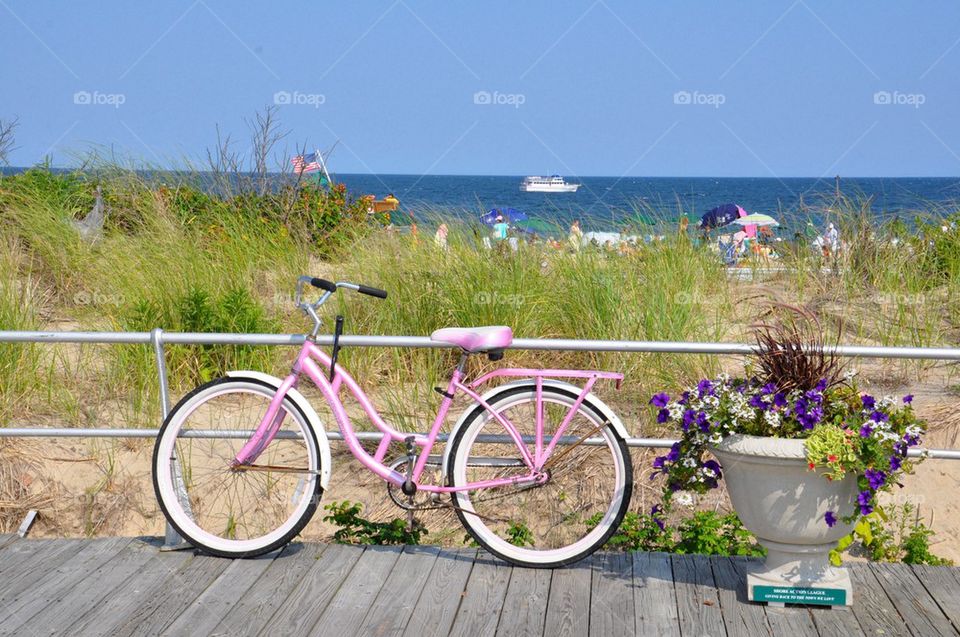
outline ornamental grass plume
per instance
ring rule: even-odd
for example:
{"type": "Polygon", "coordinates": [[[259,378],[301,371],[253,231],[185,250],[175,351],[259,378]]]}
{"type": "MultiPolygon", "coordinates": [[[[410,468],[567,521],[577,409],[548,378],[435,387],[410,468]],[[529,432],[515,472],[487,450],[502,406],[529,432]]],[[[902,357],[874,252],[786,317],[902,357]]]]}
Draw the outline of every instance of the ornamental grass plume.
{"type": "Polygon", "coordinates": [[[834,351],[839,342],[842,329],[837,330],[836,338],[829,344],[822,325],[813,311],[805,307],[778,303],[772,305],[766,315],[773,320],[753,325],[758,348],[757,355],[757,367],[762,384],[770,383],[783,393],[795,390],[810,391],[825,383],[821,390],[842,383],[843,364],[834,351]]]}

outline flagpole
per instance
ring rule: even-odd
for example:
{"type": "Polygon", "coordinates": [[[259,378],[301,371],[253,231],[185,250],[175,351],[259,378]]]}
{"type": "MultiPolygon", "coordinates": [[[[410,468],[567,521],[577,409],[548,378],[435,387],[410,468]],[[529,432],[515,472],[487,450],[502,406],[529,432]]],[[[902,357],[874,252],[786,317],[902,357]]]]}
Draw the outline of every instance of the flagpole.
{"type": "Polygon", "coordinates": [[[315,148],[315,153],[320,163],[323,174],[326,176],[329,185],[332,186],[334,183],[327,169],[326,163],[321,152],[315,148]]]}

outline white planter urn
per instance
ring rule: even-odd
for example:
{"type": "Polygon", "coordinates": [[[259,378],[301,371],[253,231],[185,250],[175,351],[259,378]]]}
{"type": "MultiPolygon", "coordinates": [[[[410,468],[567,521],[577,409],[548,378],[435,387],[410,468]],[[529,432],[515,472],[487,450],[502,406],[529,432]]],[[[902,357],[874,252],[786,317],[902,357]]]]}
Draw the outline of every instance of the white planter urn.
{"type": "Polygon", "coordinates": [[[747,571],[748,599],[772,604],[797,603],[839,606],[852,604],[851,581],[847,569],[830,565],[829,554],[841,537],[849,533],[852,527],[839,520],[832,528],[827,525],[824,518],[826,511],[833,511],[837,518],[851,514],[857,501],[858,489],[855,475],[849,475],[842,480],[828,481],[821,472],[809,470],[803,440],[741,435],[731,435],[710,449],[721,465],[732,504],[744,526],[753,533],[768,552],[765,562],[747,571]]]}

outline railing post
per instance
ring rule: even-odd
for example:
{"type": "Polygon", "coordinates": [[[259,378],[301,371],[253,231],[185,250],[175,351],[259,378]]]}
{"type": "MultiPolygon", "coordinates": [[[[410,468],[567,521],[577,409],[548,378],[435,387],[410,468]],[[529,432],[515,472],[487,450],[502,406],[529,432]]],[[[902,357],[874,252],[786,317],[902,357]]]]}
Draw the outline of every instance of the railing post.
{"type": "MultiPolygon", "coordinates": [[[[156,328],[151,331],[151,342],[154,352],[158,375],[160,406],[162,421],[166,421],[170,411],[170,405],[165,354],[163,343],[163,329],[156,328]]],[[[160,550],[169,551],[190,548],[190,546],[167,521],[165,525],[165,531],[164,542],[160,550]]],[[[173,457],[173,476],[177,489],[178,495],[186,511],[190,511],[189,500],[184,487],[178,459],[173,457]]]]}

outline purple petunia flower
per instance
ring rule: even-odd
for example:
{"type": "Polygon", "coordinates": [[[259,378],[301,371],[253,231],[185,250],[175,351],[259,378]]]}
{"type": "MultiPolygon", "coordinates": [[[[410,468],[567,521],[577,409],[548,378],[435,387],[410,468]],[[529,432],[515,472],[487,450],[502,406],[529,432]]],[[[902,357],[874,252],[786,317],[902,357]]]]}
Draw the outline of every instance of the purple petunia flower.
{"type": "Polygon", "coordinates": [[[837,519],[833,511],[827,511],[824,516],[825,521],[828,526],[832,528],[837,522],[837,519]]]}
{"type": "Polygon", "coordinates": [[[826,389],[827,385],[827,380],[823,377],[817,384],[815,388],[817,392],[822,392],[826,389]]]}
{"type": "Polygon", "coordinates": [[[912,394],[903,397],[903,403],[908,405],[912,403],[914,397],[912,394]]]}
{"type": "Polygon", "coordinates": [[[876,410],[871,414],[870,419],[877,422],[885,422],[889,421],[889,415],[880,411],[876,410]]]}
{"type": "Polygon", "coordinates": [[[748,400],[748,405],[756,409],[767,410],[767,404],[763,402],[761,395],[755,394],[748,400]]]}
{"type": "Polygon", "coordinates": [[[763,387],[761,391],[764,395],[768,395],[776,393],[777,388],[774,383],[770,382],[763,387]]]}
{"type": "Polygon", "coordinates": [[[669,410],[665,409],[666,408],[662,408],[658,411],[657,418],[657,423],[662,424],[667,422],[669,418],[669,410]]]}
{"type": "Polygon", "coordinates": [[[681,427],[684,432],[689,431],[690,426],[694,424],[696,417],[696,412],[691,409],[686,409],[683,414],[681,427]]]}
{"type": "Polygon", "coordinates": [[[865,476],[871,488],[875,491],[882,487],[886,481],[886,474],[882,471],[868,468],[865,472],[865,476]]]}
{"type": "Polygon", "coordinates": [[[691,395],[689,391],[684,391],[681,396],[681,397],[677,402],[682,405],[684,405],[688,404],[691,395]]]}
{"type": "Polygon", "coordinates": [[[873,429],[869,424],[865,424],[860,428],[859,433],[860,437],[864,438],[868,438],[872,435],[873,429]]]}
{"type": "Polygon", "coordinates": [[[662,512],[662,508],[660,504],[658,504],[653,506],[651,510],[650,515],[661,530],[661,531],[665,530],[665,524],[661,518],[662,512]]]}
{"type": "Polygon", "coordinates": [[[680,451],[680,443],[674,443],[671,447],[671,449],[665,457],[667,461],[671,462],[675,462],[679,459],[680,451]]]}
{"type": "Polygon", "coordinates": [[[865,393],[861,398],[862,404],[865,410],[873,410],[876,402],[875,398],[865,393]]]}
{"type": "Polygon", "coordinates": [[[787,404],[786,395],[782,392],[777,392],[774,396],[773,404],[779,408],[785,407],[787,404]]]}
{"type": "Polygon", "coordinates": [[[890,457],[890,471],[893,472],[898,470],[902,465],[902,459],[900,455],[895,454],[890,457]]]}
{"type": "Polygon", "coordinates": [[[871,504],[872,498],[872,494],[868,491],[860,491],[858,498],[858,503],[860,508],[861,514],[865,516],[870,514],[874,510],[871,504]]]}
{"type": "Polygon", "coordinates": [[[708,379],[704,379],[699,382],[697,387],[699,396],[699,398],[703,398],[706,395],[713,395],[714,391],[714,387],[712,382],[708,379]]]}
{"type": "Polygon", "coordinates": [[[665,393],[659,393],[651,397],[650,404],[657,407],[662,408],[666,407],[670,400],[669,395],[665,393]]]}

